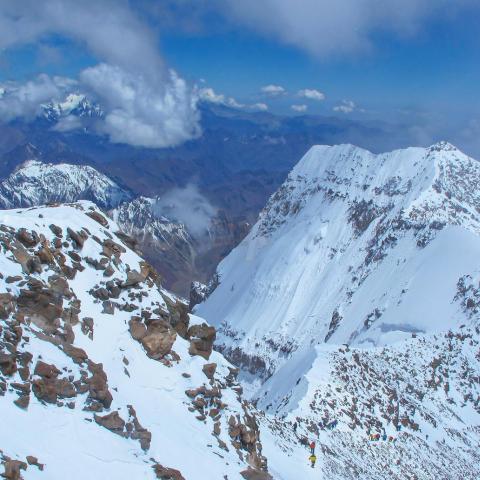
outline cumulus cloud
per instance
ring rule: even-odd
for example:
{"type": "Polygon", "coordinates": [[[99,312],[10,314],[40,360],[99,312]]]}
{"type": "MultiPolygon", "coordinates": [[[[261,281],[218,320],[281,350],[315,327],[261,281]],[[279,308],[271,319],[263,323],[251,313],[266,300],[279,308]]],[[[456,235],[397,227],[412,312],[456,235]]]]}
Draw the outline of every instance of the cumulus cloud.
{"type": "Polygon", "coordinates": [[[293,111],[300,112],[306,112],[308,108],[307,105],[303,104],[295,104],[290,106],[293,111]]]}
{"type": "Polygon", "coordinates": [[[286,94],[286,90],[283,86],[271,84],[269,85],[264,86],[261,88],[261,92],[266,95],[275,97],[276,96],[280,96],[286,94]]]}
{"type": "Polygon", "coordinates": [[[221,94],[216,93],[214,89],[210,87],[206,87],[198,89],[197,93],[200,100],[207,103],[211,103],[225,106],[236,109],[250,111],[264,111],[268,110],[268,105],[264,103],[244,104],[239,102],[235,99],[231,97],[221,94]]]}
{"type": "MultiPolygon", "coordinates": [[[[199,115],[196,108],[196,95],[179,76],[167,68],[157,50],[157,39],[153,32],[130,8],[128,2],[109,0],[98,1],[94,0],[47,0],[40,2],[33,0],[24,0],[17,2],[3,2],[0,7],[0,50],[34,42],[52,34],[62,35],[82,43],[102,62],[98,65],[87,69],[80,75],[81,84],[89,89],[105,110],[104,120],[97,122],[97,128],[114,142],[128,143],[137,146],[162,147],[175,145],[199,134],[199,115]]],[[[0,100],[0,115],[5,119],[21,115],[21,109],[31,115],[38,111],[38,104],[54,99],[57,92],[45,76],[42,80],[46,87],[39,95],[29,95],[28,101],[22,93],[25,89],[32,89],[31,81],[17,89],[16,100],[4,94],[0,100]]]]}
{"type": "Polygon", "coordinates": [[[351,113],[356,110],[356,103],[351,100],[342,100],[341,104],[334,106],[333,109],[336,112],[346,113],[345,114],[351,113]]]}
{"type": "Polygon", "coordinates": [[[300,7],[298,0],[217,0],[217,4],[226,16],[267,36],[278,39],[284,43],[301,48],[318,57],[341,54],[349,54],[367,51],[372,47],[372,39],[375,33],[387,33],[404,36],[414,34],[421,29],[425,22],[439,15],[451,15],[455,10],[467,5],[478,5],[478,0],[461,0],[454,2],[450,0],[337,0],[333,3],[329,0],[302,0],[300,7]]]}
{"type": "Polygon", "coordinates": [[[325,98],[325,94],[315,89],[303,89],[298,91],[297,96],[303,98],[309,99],[310,100],[323,101],[325,98]]]}
{"type": "Polygon", "coordinates": [[[205,102],[210,103],[227,106],[233,108],[239,108],[239,109],[244,107],[244,105],[236,101],[233,97],[229,97],[223,94],[217,94],[212,87],[205,87],[198,90],[198,95],[200,99],[205,102]]]}
{"type": "Polygon", "coordinates": [[[164,80],[163,88],[158,88],[140,73],[133,73],[124,69],[106,64],[101,64],[94,67],[88,68],[81,73],[80,78],[82,84],[89,88],[105,109],[105,115],[103,121],[99,123],[98,128],[109,137],[113,143],[125,143],[136,146],[155,147],[173,146],[200,135],[199,115],[195,108],[196,98],[183,79],[179,78],[174,71],[170,71],[168,80],[164,80]]]}
{"type": "Polygon", "coordinates": [[[157,200],[153,208],[155,213],[159,216],[163,216],[167,218],[184,224],[192,235],[198,238],[208,233],[212,218],[216,215],[217,209],[210,203],[206,197],[201,194],[197,186],[193,184],[189,184],[184,188],[174,188],[157,200]]]}

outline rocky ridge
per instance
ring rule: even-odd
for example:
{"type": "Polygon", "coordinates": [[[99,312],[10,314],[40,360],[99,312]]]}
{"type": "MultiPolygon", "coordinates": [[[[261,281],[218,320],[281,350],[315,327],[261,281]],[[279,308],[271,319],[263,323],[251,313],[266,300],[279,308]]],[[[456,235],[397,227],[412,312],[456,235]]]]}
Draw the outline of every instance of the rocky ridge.
{"type": "Polygon", "coordinates": [[[160,278],[154,269],[129,248],[133,243],[90,202],[0,212],[0,286],[0,404],[3,425],[0,444],[8,448],[3,455],[4,477],[10,480],[21,478],[34,464],[27,459],[37,457],[47,478],[81,478],[86,469],[97,476],[121,478],[194,478],[198,462],[208,466],[214,478],[243,478],[242,472],[255,472],[268,478],[266,460],[262,453],[259,428],[254,411],[241,397],[242,391],[236,380],[237,370],[212,349],[216,330],[197,317],[190,316],[186,304],[162,288],[160,278]],[[183,454],[186,448],[192,452],[187,462],[183,454]],[[70,445],[62,440],[71,437],[70,445]],[[81,439],[73,449],[71,443],[81,439]]]}

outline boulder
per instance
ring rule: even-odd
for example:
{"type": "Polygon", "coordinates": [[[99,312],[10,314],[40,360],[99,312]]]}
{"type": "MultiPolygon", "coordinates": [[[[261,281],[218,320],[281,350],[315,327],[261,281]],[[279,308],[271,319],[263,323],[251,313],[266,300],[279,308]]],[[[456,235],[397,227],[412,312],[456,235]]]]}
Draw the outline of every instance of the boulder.
{"type": "Polygon", "coordinates": [[[98,212],[94,210],[93,210],[86,212],[87,217],[88,216],[97,222],[101,225],[105,227],[109,226],[108,225],[108,221],[103,215],[98,212]]]}
{"type": "Polygon", "coordinates": [[[247,480],[273,480],[273,478],[268,472],[256,470],[249,468],[248,469],[241,472],[242,477],[246,479],[247,480]]]}
{"type": "Polygon", "coordinates": [[[55,365],[49,364],[46,363],[40,360],[38,360],[34,370],[34,374],[42,377],[50,379],[53,378],[57,378],[58,376],[61,372],[55,365]]]}
{"type": "Polygon", "coordinates": [[[132,318],[129,322],[129,327],[130,333],[133,338],[138,341],[142,340],[147,334],[147,329],[145,325],[139,320],[132,318]]]}
{"type": "Polygon", "coordinates": [[[37,245],[39,241],[38,235],[29,233],[25,228],[20,228],[17,233],[16,237],[25,247],[30,248],[31,248],[37,245]]]}
{"type": "Polygon", "coordinates": [[[63,237],[62,228],[53,224],[52,223],[49,227],[53,234],[57,237],[63,237]]]}
{"type": "Polygon", "coordinates": [[[135,270],[130,270],[127,274],[127,279],[121,284],[122,288],[126,288],[137,285],[145,280],[145,278],[142,274],[135,270]]]}
{"type": "Polygon", "coordinates": [[[111,394],[109,390],[108,391],[107,377],[103,369],[103,364],[94,364],[93,362],[89,362],[89,368],[93,375],[85,381],[89,387],[89,398],[94,400],[98,400],[105,408],[110,408],[113,399],[111,394]]]}
{"type": "Polygon", "coordinates": [[[84,244],[85,240],[85,238],[83,234],[82,236],[82,232],[76,232],[69,227],[67,229],[67,233],[71,240],[73,241],[77,248],[82,249],[84,244]]]}
{"type": "Polygon", "coordinates": [[[213,379],[214,375],[216,371],[217,365],[216,363],[206,363],[202,368],[203,373],[210,379],[213,379]]]}
{"type": "Polygon", "coordinates": [[[188,330],[188,338],[190,338],[190,342],[189,353],[192,355],[199,355],[208,360],[211,354],[216,336],[216,331],[214,327],[210,326],[205,323],[199,325],[195,325],[191,326],[188,330]]]}
{"type": "Polygon", "coordinates": [[[150,321],[148,325],[146,335],[141,340],[141,342],[146,351],[148,356],[154,359],[160,359],[171,352],[171,349],[176,339],[176,332],[167,321],[157,320],[150,321]]]}
{"type": "Polygon", "coordinates": [[[2,375],[10,376],[14,374],[17,370],[17,366],[16,361],[15,354],[8,354],[0,352],[0,371],[4,374],[2,375]]]}
{"type": "Polygon", "coordinates": [[[94,415],[95,422],[100,425],[118,435],[122,436],[126,436],[126,433],[124,431],[125,425],[125,421],[122,419],[117,411],[115,411],[104,416],[94,415]]]}
{"type": "Polygon", "coordinates": [[[4,320],[8,318],[10,314],[14,312],[16,304],[14,296],[8,293],[1,293],[0,296],[0,319],[4,319],[4,320]]]}
{"type": "Polygon", "coordinates": [[[21,470],[26,470],[28,465],[24,462],[16,460],[6,459],[3,464],[5,470],[2,476],[7,480],[21,480],[22,478],[21,474],[21,470]]]}
{"type": "Polygon", "coordinates": [[[154,471],[156,475],[157,479],[164,480],[185,480],[185,479],[179,471],[175,469],[164,467],[163,466],[159,464],[155,464],[153,467],[154,471]]]}

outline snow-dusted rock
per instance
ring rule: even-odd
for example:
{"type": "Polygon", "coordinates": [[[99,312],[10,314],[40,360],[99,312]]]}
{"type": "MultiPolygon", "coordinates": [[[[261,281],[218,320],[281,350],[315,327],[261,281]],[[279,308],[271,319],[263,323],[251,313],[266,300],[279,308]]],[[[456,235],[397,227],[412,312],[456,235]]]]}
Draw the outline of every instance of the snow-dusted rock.
{"type": "Polygon", "coordinates": [[[100,207],[106,209],[114,208],[121,202],[129,199],[131,195],[106,176],[91,167],[83,165],[61,164],[46,164],[34,159],[26,162],[18,168],[7,178],[0,183],[0,208],[12,208],[27,207],[52,203],[74,202],[78,200],[89,200],[94,202],[100,207]]]}

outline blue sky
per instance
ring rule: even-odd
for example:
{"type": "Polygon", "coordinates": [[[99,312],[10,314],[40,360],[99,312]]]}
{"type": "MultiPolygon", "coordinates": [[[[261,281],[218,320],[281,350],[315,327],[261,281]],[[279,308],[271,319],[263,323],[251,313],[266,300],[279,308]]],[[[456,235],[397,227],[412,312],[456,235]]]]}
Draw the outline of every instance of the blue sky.
{"type": "MultiPolygon", "coordinates": [[[[363,10],[355,9],[355,0],[339,0],[336,11],[326,0],[272,0],[235,2],[231,0],[174,0],[133,2],[105,0],[74,3],[70,0],[46,0],[48,16],[36,8],[32,0],[19,0],[18,6],[0,6],[0,26],[12,27],[10,36],[0,33],[0,81],[26,82],[42,73],[77,78],[88,68],[103,63],[115,66],[120,59],[121,68],[128,70],[128,61],[135,63],[135,73],[155,61],[166,71],[172,68],[191,85],[213,88],[216,94],[234,98],[241,105],[264,103],[272,112],[293,114],[292,104],[306,105],[306,113],[383,119],[428,118],[441,123],[447,116],[453,128],[461,128],[461,123],[478,122],[480,73],[479,50],[480,5],[475,0],[385,0],[386,9],[382,10],[376,0],[365,0],[363,10]],[[37,14],[39,27],[32,33],[12,21],[37,14]],[[139,44],[138,55],[121,53],[124,32],[139,44]],[[261,93],[261,87],[270,84],[282,86],[288,93],[274,97],[261,93]],[[326,95],[321,101],[298,97],[297,92],[303,89],[314,89],[326,95]],[[348,111],[333,108],[346,102],[355,106],[348,111]],[[102,35],[102,12],[110,16],[102,35]],[[94,18],[95,26],[88,25],[88,18],[94,18]],[[66,12],[73,17],[65,21],[66,12]]],[[[157,86],[164,81],[156,78],[157,86]]]]}

